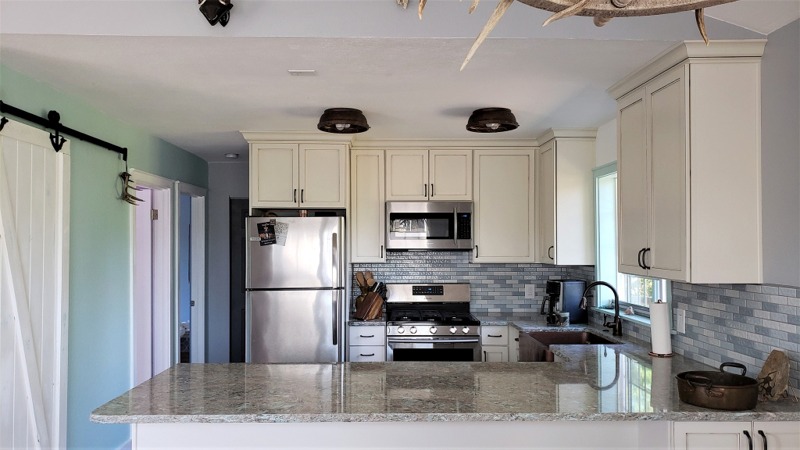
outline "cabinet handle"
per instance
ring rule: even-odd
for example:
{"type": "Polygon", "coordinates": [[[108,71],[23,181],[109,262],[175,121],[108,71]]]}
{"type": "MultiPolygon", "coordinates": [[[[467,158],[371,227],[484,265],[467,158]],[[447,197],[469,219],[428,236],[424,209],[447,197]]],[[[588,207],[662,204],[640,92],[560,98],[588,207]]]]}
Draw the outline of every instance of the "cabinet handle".
{"type": "Polygon", "coordinates": [[[651,250],[651,248],[645,248],[642,254],[642,260],[644,267],[646,270],[650,270],[651,268],[651,266],[647,265],[646,260],[647,255],[651,250]]]}
{"type": "Polygon", "coordinates": [[[758,430],[757,433],[762,437],[763,441],[763,450],[768,450],[768,445],[767,438],[763,430],[758,430]]]}
{"type": "Polygon", "coordinates": [[[642,255],[645,249],[643,248],[639,250],[637,257],[637,263],[639,267],[643,269],[645,268],[642,262],[642,255]]]}
{"type": "Polygon", "coordinates": [[[488,334],[487,336],[491,338],[501,338],[504,336],[502,335],[503,334],[497,335],[488,334]]]}
{"type": "Polygon", "coordinates": [[[748,450],[753,450],[753,442],[752,438],[750,434],[747,430],[743,430],[743,432],[747,438],[748,440],[748,450]]]}
{"type": "Polygon", "coordinates": [[[475,245],[475,258],[478,258],[479,256],[479,250],[478,245],[475,245]]]}
{"type": "Polygon", "coordinates": [[[384,247],[382,244],[380,247],[380,258],[383,258],[384,256],[384,247]]]}
{"type": "Polygon", "coordinates": [[[301,201],[299,202],[304,203],[304,189],[301,189],[301,201]]]}
{"type": "Polygon", "coordinates": [[[428,198],[428,188],[427,184],[424,184],[424,197],[428,198]]]}
{"type": "Polygon", "coordinates": [[[363,357],[370,357],[375,356],[375,353],[366,354],[360,353],[360,356],[363,357]]]}
{"type": "Polygon", "coordinates": [[[359,337],[364,338],[373,338],[375,337],[374,333],[373,335],[359,335],[359,337]]]}
{"type": "Polygon", "coordinates": [[[434,185],[432,182],[430,185],[430,195],[432,199],[435,196],[434,191],[434,185]]]}
{"type": "Polygon", "coordinates": [[[548,249],[547,254],[548,258],[552,260],[554,260],[554,258],[551,253],[554,248],[554,246],[550,246],[548,249]]]}
{"type": "Polygon", "coordinates": [[[297,199],[296,193],[297,195],[297,189],[294,189],[293,192],[293,198],[292,202],[295,203],[296,203],[297,199]]]}

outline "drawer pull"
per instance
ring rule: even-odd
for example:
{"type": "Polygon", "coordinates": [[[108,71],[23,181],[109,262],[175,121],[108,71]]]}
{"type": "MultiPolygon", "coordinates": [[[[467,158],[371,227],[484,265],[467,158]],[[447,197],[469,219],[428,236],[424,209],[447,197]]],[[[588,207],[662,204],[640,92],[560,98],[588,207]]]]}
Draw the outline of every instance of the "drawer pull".
{"type": "Polygon", "coordinates": [[[371,357],[375,356],[375,353],[365,354],[361,353],[360,356],[363,357],[371,357]]]}
{"type": "Polygon", "coordinates": [[[496,335],[488,334],[488,337],[493,338],[502,338],[503,336],[502,334],[498,335],[496,335]]]}
{"type": "Polygon", "coordinates": [[[373,338],[375,337],[374,333],[373,335],[359,335],[359,337],[364,338],[373,338]]]}

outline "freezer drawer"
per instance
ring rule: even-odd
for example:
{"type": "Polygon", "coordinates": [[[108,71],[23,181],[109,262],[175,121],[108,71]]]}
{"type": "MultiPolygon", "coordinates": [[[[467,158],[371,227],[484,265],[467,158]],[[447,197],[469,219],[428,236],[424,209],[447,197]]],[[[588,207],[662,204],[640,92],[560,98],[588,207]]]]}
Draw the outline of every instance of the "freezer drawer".
{"type": "Polygon", "coordinates": [[[247,328],[246,361],[254,363],[320,363],[341,361],[343,356],[342,345],[343,330],[342,317],[343,290],[329,290],[252,291],[248,293],[247,304],[247,328]]]}

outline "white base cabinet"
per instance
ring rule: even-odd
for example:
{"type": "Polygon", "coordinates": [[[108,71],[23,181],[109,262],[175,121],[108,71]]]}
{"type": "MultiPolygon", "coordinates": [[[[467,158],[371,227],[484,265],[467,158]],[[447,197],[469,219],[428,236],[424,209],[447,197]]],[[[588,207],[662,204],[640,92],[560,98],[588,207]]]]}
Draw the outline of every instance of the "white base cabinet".
{"type": "Polygon", "coordinates": [[[741,450],[793,450],[800,449],[800,422],[675,422],[673,426],[673,450],[708,450],[712,449],[741,450]]]}
{"type": "Polygon", "coordinates": [[[474,450],[521,449],[622,450],[631,449],[668,449],[668,422],[546,421],[442,422],[421,421],[417,422],[374,422],[280,423],[172,423],[132,424],[133,450],[151,450],[173,448],[216,449],[246,448],[251,449],[420,449],[470,449],[474,450]]]}
{"type": "Polygon", "coordinates": [[[348,361],[353,362],[382,362],[386,361],[386,330],[385,326],[350,326],[348,337],[348,361]]]}
{"type": "Polygon", "coordinates": [[[483,362],[509,362],[509,326],[481,326],[481,353],[483,362]]]}

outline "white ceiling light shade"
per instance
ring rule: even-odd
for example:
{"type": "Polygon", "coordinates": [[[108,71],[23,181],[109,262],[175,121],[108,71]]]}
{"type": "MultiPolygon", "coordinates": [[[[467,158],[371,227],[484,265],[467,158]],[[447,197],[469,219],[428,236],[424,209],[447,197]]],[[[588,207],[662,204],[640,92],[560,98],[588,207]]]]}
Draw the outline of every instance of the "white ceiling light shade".
{"type": "Polygon", "coordinates": [[[490,108],[483,108],[475,110],[471,115],[466,126],[467,131],[481,133],[494,133],[514,130],[519,126],[513,113],[508,108],[500,108],[492,107],[490,108]]]}
{"type": "Polygon", "coordinates": [[[317,128],[321,131],[330,133],[349,134],[365,132],[370,128],[364,115],[361,110],[350,108],[331,108],[325,110],[320,118],[317,128]]]}

